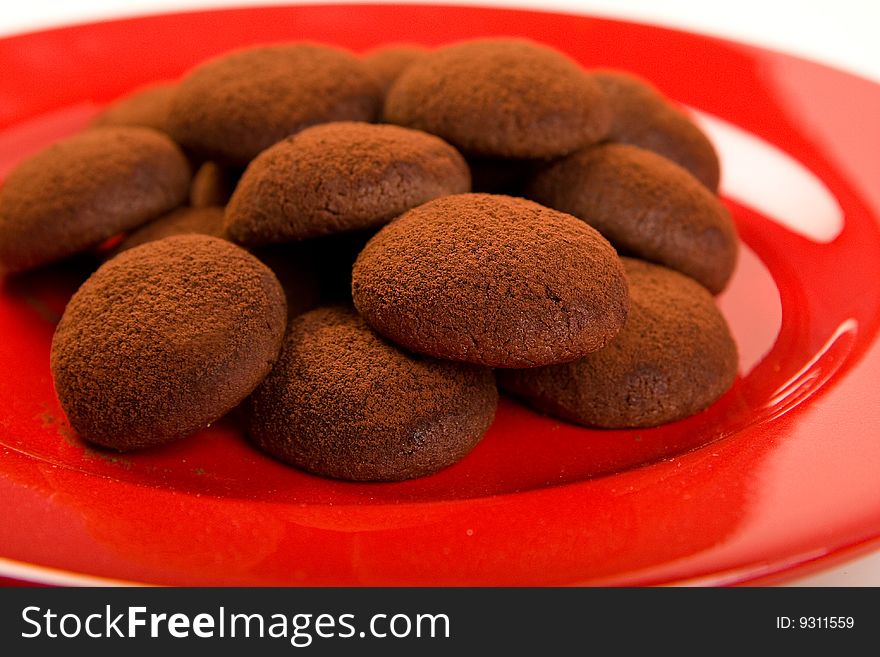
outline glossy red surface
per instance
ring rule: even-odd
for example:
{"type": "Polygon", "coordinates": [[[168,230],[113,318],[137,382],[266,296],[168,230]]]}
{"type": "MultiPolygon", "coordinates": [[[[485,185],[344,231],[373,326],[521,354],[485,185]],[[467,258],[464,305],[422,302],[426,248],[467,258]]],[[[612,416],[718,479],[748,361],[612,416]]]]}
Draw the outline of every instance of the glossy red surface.
{"type": "Polygon", "coordinates": [[[0,303],[0,576],[53,582],[28,564],[89,576],[162,584],[213,585],[639,585],[669,583],[728,584],[766,578],[854,549],[880,537],[880,413],[878,324],[880,320],[880,151],[880,89],[872,83],[796,58],[710,38],[640,25],[553,14],[468,8],[329,6],[256,9],[170,15],[73,27],[0,40],[0,176],[30,152],[85,125],[102,104],[144,82],[175,77],[203,58],[243,44],[306,38],[361,50],[393,40],[433,44],[482,35],[521,35],[551,43],[588,66],[617,66],[648,77],[670,96],[755,134],[801,162],[826,185],[844,211],[843,231],[829,243],[814,242],[727,198],[748,250],[721,304],[750,363],[732,390],[707,412],[665,427],[636,431],[594,431],[557,422],[505,400],[485,441],[459,464],[428,478],[399,484],[366,485],[324,480],[280,465],[250,447],[229,420],[172,447],[119,456],[86,446],[72,433],[55,398],[47,363],[51,334],[67,300],[89,270],[82,260],[2,282],[0,303]]]}

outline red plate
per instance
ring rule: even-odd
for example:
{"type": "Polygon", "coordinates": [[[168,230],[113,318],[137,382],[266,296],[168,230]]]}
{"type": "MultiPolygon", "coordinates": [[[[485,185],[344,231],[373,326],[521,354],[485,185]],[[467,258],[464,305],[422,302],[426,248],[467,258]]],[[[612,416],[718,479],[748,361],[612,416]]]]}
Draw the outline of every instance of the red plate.
{"type": "Polygon", "coordinates": [[[554,14],[472,8],[329,6],[237,10],[162,16],[53,30],[0,41],[0,176],[26,154],[83,126],[102,104],[143,82],[174,77],[205,57],[248,43],[309,38],[362,50],[391,40],[433,44],[482,35],[523,35],[553,44],[585,64],[623,67],[651,79],[670,96],[698,110],[725,158],[724,193],[747,247],[722,305],[742,350],[741,375],[733,389],[706,413],[662,428],[637,431],[591,431],[550,420],[506,401],[486,439],[462,462],[434,476],[406,483],[367,485],[323,480],[286,467],[258,453],[226,422],[172,447],[120,456],[87,447],[72,434],[53,394],[47,355],[55,321],[84,273],[75,263],[4,282],[0,292],[0,576],[58,582],[97,581],[68,574],[151,583],[197,585],[500,585],[726,583],[750,581],[869,546],[880,534],[880,385],[880,275],[880,148],[880,87],[861,79],[786,55],[695,35],[626,23],[554,14]]]}

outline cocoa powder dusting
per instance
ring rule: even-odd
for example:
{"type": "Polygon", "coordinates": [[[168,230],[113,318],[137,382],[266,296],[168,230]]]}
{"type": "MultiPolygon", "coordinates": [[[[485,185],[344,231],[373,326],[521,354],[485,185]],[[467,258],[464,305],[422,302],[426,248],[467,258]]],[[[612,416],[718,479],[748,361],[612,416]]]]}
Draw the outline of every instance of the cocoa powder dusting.
{"type": "Polygon", "coordinates": [[[8,272],[20,272],[62,259],[98,245],[105,240],[157,218],[185,201],[191,174],[189,166],[179,147],[166,136],[154,130],[140,127],[105,127],[93,129],[57,142],[17,165],[0,187],[0,268],[8,272]]]}
{"type": "Polygon", "coordinates": [[[613,117],[608,137],[610,141],[634,145],[657,153],[687,169],[711,191],[717,193],[720,179],[720,164],[718,156],[710,140],[689,117],[645,80],[621,71],[611,70],[598,70],[593,72],[593,76],[605,93],[613,117]]]}
{"type": "Polygon", "coordinates": [[[376,331],[408,349],[441,358],[500,367],[528,367],[572,360],[604,346],[623,326],[628,306],[626,283],[617,253],[601,235],[578,219],[520,198],[466,193],[437,199],[410,211],[378,232],[360,254],[353,269],[353,299],[357,308],[376,331]]]}
{"type": "Polygon", "coordinates": [[[362,62],[346,51],[333,47],[305,43],[290,45],[259,46],[225,54],[196,67],[181,80],[171,106],[169,128],[175,139],[195,154],[223,165],[244,166],[259,153],[273,144],[309,126],[325,122],[351,120],[373,121],[378,117],[382,97],[378,85],[362,62]]]}
{"type": "Polygon", "coordinates": [[[526,195],[541,203],[579,217],[599,231],[622,252],[675,269],[692,277],[716,294],[724,289],[734,269],[738,250],[738,237],[730,214],[718,198],[687,171],[673,162],[651,151],[625,144],[605,144],[589,148],[557,161],[537,174],[526,188],[526,195]]]}
{"type": "Polygon", "coordinates": [[[249,394],[270,370],[280,347],[286,321],[286,310],[282,289],[271,271],[247,252],[225,240],[199,235],[171,237],[132,248],[104,264],[86,281],[68,305],[52,340],[51,366],[58,397],[72,425],[85,440],[124,451],[166,443],[191,434],[223,416],[249,394]]]}
{"type": "Polygon", "coordinates": [[[530,404],[555,416],[582,424],[608,428],[649,427],[673,421],[703,410],[730,388],[737,373],[737,349],[726,323],[709,293],[692,279],[664,267],[624,257],[629,283],[631,306],[626,326],[607,347],[574,362],[544,368],[499,371],[498,376],[502,388],[524,399],[530,404]]]}
{"type": "Polygon", "coordinates": [[[598,141],[606,135],[610,125],[611,113],[601,88],[574,62],[558,51],[525,39],[489,38],[468,41],[441,47],[424,55],[405,69],[393,84],[385,100],[384,118],[387,122],[424,130],[445,139],[468,155],[523,158],[547,158],[560,156],[598,141]]]}
{"type": "Polygon", "coordinates": [[[455,149],[437,137],[402,127],[351,122],[339,122],[314,126],[277,144],[260,155],[246,170],[226,209],[226,230],[232,239],[246,246],[297,240],[381,226],[408,209],[437,197],[470,190],[470,174],[465,162],[455,149]]]}
{"type": "Polygon", "coordinates": [[[356,481],[396,481],[430,474],[459,460],[478,443],[493,419],[498,397],[492,370],[409,355],[376,335],[352,309],[340,306],[319,308],[292,320],[277,365],[245,404],[248,433],[257,445],[280,459],[320,475],[356,481]]]}

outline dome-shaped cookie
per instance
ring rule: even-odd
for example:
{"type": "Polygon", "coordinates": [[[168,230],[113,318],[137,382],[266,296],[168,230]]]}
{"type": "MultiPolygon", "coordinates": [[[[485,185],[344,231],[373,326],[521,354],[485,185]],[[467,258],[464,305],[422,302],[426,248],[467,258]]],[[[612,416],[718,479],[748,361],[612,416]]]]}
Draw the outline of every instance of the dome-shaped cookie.
{"type": "Polygon", "coordinates": [[[116,248],[116,253],[153,241],[176,235],[183,235],[196,234],[223,237],[223,207],[206,207],[202,208],[182,207],[139,228],[128,235],[116,248]]]}
{"type": "Polygon", "coordinates": [[[657,153],[687,169],[711,191],[717,192],[720,178],[720,165],[717,153],[709,139],[687,115],[663,96],[646,81],[624,72],[611,70],[593,71],[593,77],[601,86],[611,107],[612,121],[608,139],[615,142],[634,145],[657,153]]]}
{"type": "Polygon", "coordinates": [[[349,122],[339,122],[314,126],[275,145],[256,158],[244,173],[226,209],[226,230],[232,239],[246,246],[290,241],[380,226],[409,209],[436,197],[470,191],[470,175],[466,163],[455,149],[435,136],[397,126],[349,122]]]}
{"type": "Polygon", "coordinates": [[[214,237],[190,235],[165,238],[125,251],[99,268],[72,297],[52,339],[51,366],[57,395],[73,428],[86,440],[120,451],[168,443],[208,426],[241,402],[269,372],[279,352],[286,322],[284,295],[272,271],[238,246],[214,237]]]}
{"type": "Polygon", "coordinates": [[[628,305],[626,283],[617,253],[600,234],[576,218],[523,199],[485,194],[467,194],[440,198],[413,209],[379,231],[361,252],[353,268],[352,288],[354,303],[373,329],[407,349],[437,357],[497,367],[530,367],[573,360],[602,347],[623,327],[628,305]]]}
{"type": "Polygon", "coordinates": [[[531,405],[555,416],[581,424],[609,428],[650,427],[680,419],[705,409],[731,387],[737,373],[737,350],[725,320],[716,307],[712,296],[692,279],[661,266],[624,258],[629,284],[631,306],[626,326],[607,347],[574,362],[543,368],[499,371],[498,378],[502,388],[524,399],[531,405]]]}
{"type": "Polygon", "coordinates": [[[248,433],[256,444],[279,459],[320,475],[356,481],[396,481],[430,474],[461,459],[477,444],[493,420],[498,395],[491,370],[409,355],[374,334],[357,314],[343,306],[312,310],[291,321],[280,357],[272,371],[245,404],[248,433]]]}
{"type": "Polygon", "coordinates": [[[574,62],[558,51],[530,41],[517,39],[479,39],[442,47],[425,55],[406,68],[390,89],[385,101],[384,116],[386,121],[427,131],[440,136],[469,155],[526,158],[548,158],[563,155],[598,141],[606,135],[612,117],[600,86],[574,62]]]}
{"type": "Polygon", "coordinates": [[[138,126],[151,128],[164,132],[168,132],[168,120],[171,103],[175,90],[175,84],[166,82],[152,84],[136,89],[113,102],[98,115],[91,124],[95,127],[110,126],[138,126]]]}
{"type": "Polygon", "coordinates": [[[382,91],[384,98],[393,83],[406,67],[426,54],[428,50],[423,46],[412,44],[395,44],[374,49],[362,55],[362,61],[377,81],[382,91]]]}
{"type": "Polygon", "coordinates": [[[224,165],[244,166],[259,153],[273,144],[311,125],[332,121],[373,121],[380,112],[381,94],[377,83],[361,61],[345,51],[316,44],[298,44],[255,47],[223,55],[197,67],[181,80],[173,100],[170,116],[170,131],[177,141],[196,154],[224,165]]]}
{"type": "Polygon", "coordinates": [[[576,153],[554,163],[536,175],[527,187],[525,195],[541,203],[579,217],[601,232],[622,253],[632,255],[673,268],[692,277],[716,294],[724,288],[734,269],[738,250],[738,237],[730,214],[714,194],[683,168],[655,153],[631,145],[603,144],[576,153]]]}
{"type": "Polygon", "coordinates": [[[19,272],[59,260],[95,246],[113,236],[136,227],[168,212],[186,199],[191,173],[187,162],[177,145],[166,136],[154,130],[140,127],[106,127],[87,131],[56,143],[20,163],[8,176],[0,188],[0,268],[9,272],[19,272]]]}

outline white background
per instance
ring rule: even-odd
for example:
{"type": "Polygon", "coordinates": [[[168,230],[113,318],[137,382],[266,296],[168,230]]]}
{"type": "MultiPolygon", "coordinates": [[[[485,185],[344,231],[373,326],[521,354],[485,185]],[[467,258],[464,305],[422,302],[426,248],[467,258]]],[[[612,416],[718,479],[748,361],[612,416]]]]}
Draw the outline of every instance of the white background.
{"type": "MultiPolygon", "coordinates": [[[[429,4],[460,4],[523,7],[598,15],[682,28],[780,50],[823,62],[880,82],[880,0],[740,0],[733,2],[712,2],[705,0],[554,0],[547,2],[532,0],[438,0],[429,4]]],[[[18,33],[73,23],[143,14],[223,6],[282,4],[298,4],[294,2],[228,0],[0,0],[0,37],[18,33]]],[[[812,586],[880,586],[880,549],[870,554],[811,576],[799,578],[792,584],[812,586]]],[[[408,4],[423,4],[414,0],[408,4]]]]}

